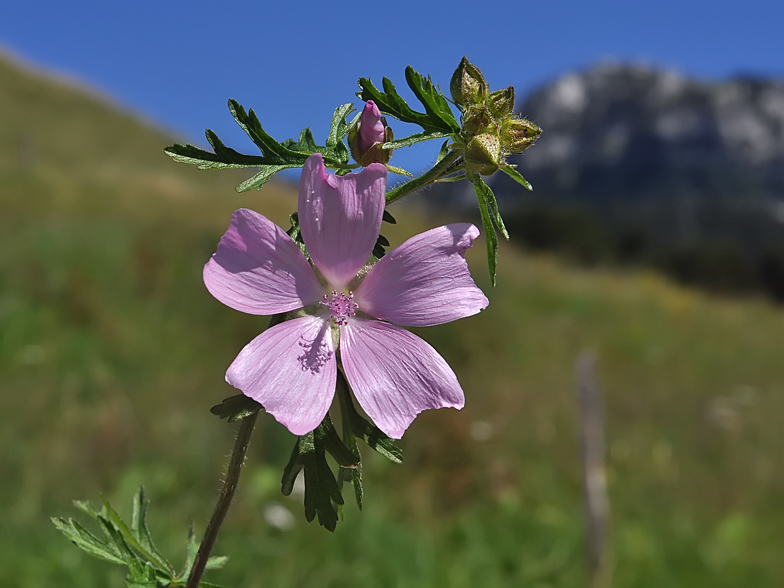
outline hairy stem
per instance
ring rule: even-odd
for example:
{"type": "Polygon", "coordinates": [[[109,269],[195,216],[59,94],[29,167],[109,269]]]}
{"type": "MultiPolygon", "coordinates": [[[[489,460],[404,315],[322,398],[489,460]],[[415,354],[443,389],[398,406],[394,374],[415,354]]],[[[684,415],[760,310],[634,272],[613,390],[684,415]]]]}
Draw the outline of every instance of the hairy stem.
{"type": "Polygon", "coordinates": [[[386,193],[386,205],[390,204],[411,193],[431,183],[435,182],[446,175],[456,170],[451,166],[461,157],[462,153],[456,150],[449,153],[430,170],[424,174],[405,183],[386,193]]]}
{"type": "Polygon", "coordinates": [[[220,529],[231,504],[238,482],[241,470],[258,414],[257,412],[242,419],[237,435],[224,484],[214,511],[206,530],[198,551],[186,585],[187,588],[198,588],[201,578],[220,529]]]}

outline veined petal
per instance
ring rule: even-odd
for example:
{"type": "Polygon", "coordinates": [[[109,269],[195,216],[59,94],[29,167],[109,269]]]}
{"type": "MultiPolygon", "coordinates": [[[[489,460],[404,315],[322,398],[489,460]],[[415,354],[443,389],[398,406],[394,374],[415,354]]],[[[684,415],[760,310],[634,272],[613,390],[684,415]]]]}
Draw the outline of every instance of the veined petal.
{"type": "Polygon", "coordinates": [[[258,402],[281,423],[296,435],[302,435],[315,429],[325,416],[333,399],[336,383],[337,365],[328,321],[322,316],[308,316],[281,323],[266,330],[243,349],[226,372],[226,381],[258,402]]]}
{"type": "Polygon", "coordinates": [[[342,289],[351,281],[368,260],[378,237],[385,201],[385,191],[387,176],[386,168],[380,164],[371,164],[359,173],[342,176],[327,173],[321,154],[316,153],[310,156],[304,164],[299,189],[298,211],[302,236],[312,261],[333,288],[342,289]]]}
{"type": "Polygon", "coordinates": [[[444,359],[427,343],[412,333],[391,324],[373,320],[352,318],[341,330],[340,345],[341,359],[347,378],[360,405],[377,426],[391,438],[401,438],[404,432],[418,414],[424,410],[451,407],[461,409],[464,404],[464,395],[455,375],[444,359]]]}
{"type": "Polygon", "coordinates": [[[300,249],[284,231],[262,215],[247,209],[239,209],[233,214],[229,228],[220,241],[217,251],[204,267],[203,276],[206,287],[214,297],[233,309],[252,314],[269,315],[285,312],[313,304],[322,296],[322,289],[314,272],[300,249]]]}
{"type": "Polygon", "coordinates": [[[464,255],[465,250],[471,247],[479,232],[472,224],[453,224],[436,228],[413,237],[386,255],[376,263],[354,293],[354,299],[361,312],[405,326],[430,326],[445,323],[472,315],[487,307],[488,300],[472,279],[464,255]]]}

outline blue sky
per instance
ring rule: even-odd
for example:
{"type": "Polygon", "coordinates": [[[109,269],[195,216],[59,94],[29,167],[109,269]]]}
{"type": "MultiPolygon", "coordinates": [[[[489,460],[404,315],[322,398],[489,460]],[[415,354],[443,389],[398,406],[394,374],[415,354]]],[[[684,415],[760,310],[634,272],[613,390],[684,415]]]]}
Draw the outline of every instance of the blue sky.
{"type": "MultiPolygon", "coordinates": [[[[228,97],[256,110],[268,132],[280,140],[295,135],[306,125],[323,141],[332,111],[337,105],[355,100],[357,77],[369,77],[379,84],[382,76],[390,77],[400,89],[405,87],[404,68],[410,64],[446,88],[452,72],[463,54],[482,69],[492,88],[515,84],[519,95],[569,70],[582,68],[603,60],[637,61],[671,68],[705,79],[720,79],[740,73],[784,77],[784,3],[779,0],[708,0],[606,1],[546,0],[505,3],[400,1],[386,4],[358,3],[236,1],[227,3],[196,1],[70,2],[43,0],[33,3],[7,3],[0,14],[0,45],[32,64],[77,78],[190,141],[204,146],[203,130],[212,127],[228,145],[250,152],[254,149],[227,112],[228,97]]],[[[438,148],[434,143],[396,153],[392,163],[418,170],[434,158],[438,148]]]]}

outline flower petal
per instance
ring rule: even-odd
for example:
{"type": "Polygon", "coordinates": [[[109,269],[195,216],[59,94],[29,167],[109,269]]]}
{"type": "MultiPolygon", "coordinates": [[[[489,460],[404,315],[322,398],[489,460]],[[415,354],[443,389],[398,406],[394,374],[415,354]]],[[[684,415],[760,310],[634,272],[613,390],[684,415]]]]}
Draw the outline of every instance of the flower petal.
{"type": "Polygon", "coordinates": [[[415,335],[394,325],[378,321],[354,318],[341,328],[340,346],[342,363],[348,380],[360,405],[377,426],[391,438],[401,438],[404,432],[418,414],[424,410],[446,407],[462,408],[464,404],[464,395],[455,375],[444,359],[427,343],[415,335]]]}
{"type": "Polygon", "coordinates": [[[205,266],[203,276],[206,287],[214,297],[233,309],[252,314],[270,315],[297,309],[317,302],[322,294],[322,289],[314,272],[300,249],[284,231],[262,215],[247,209],[239,209],[233,214],[230,226],[220,241],[217,251],[205,266]]]}
{"type": "Polygon", "coordinates": [[[281,423],[296,435],[302,435],[315,429],[325,416],[333,399],[336,382],[337,366],[328,320],[319,315],[294,319],[269,328],[247,345],[239,354],[226,373],[227,382],[258,402],[281,423]]]}
{"type": "Polygon", "coordinates": [[[332,287],[342,289],[351,281],[368,260],[378,237],[385,202],[386,168],[380,164],[371,164],[360,173],[341,176],[327,173],[321,154],[313,154],[305,162],[299,187],[299,198],[298,207],[301,232],[311,259],[332,287]]]}
{"type": "Polygon", "coordinates": [[[354,294],[354,300],[363,313],[404,326],[430,326],[445,323],[472,315],[487,307],[488,300],[472,279],[463,255],[479,234],[478,228],[470,224],[453,224],[433,229],[410,239],[386,255],[374,265],[354,294]]]}

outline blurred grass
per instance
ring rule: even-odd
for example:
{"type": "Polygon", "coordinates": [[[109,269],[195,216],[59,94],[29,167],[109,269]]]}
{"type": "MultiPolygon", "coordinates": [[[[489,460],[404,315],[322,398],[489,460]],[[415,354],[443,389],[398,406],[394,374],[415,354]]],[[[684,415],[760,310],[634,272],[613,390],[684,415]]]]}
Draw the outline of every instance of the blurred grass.
{"type": "MultiPolygon", "coordinates": [[[[598,354],[600,383],[606,396],[616,586],[784,586],[784,477],[782,473],[784,402],[784,311],[758,299],[727,300],[676,287],[655,274],[575,269],[550,256],[528,256],[508,247],[502,250],[498,288],[489,288],[481,245],[468,254],[475,277],[492,301],[480,316],[417,332],[439,349],[458,374],[468,397],[465,410],[424,413],[405,435],[405,464],[393,465],[365,450],[366,506],[362,514],[350,503],[334,536],[303,520],[301,498],[282,498],[278,482],[294,438],[269,417],[261,417],[238,495],[215,552],[232,556],[227,568],[207,578],[234,587],[582,586],[585,582],[573,364],[579,350],[590,347],[598,354]],[[269,524],[263,512],[275,503],[294,512],[294,527],[283,532],[269,524]]],[[[106,495],[127,516],[133,491],[143,482],[152,500],[150,523],[165,552],[181,562],[188,525],[193,519],[200,534],[211,511],[234,428],[209,414],[208,408],[236,391],[223,381],[224,371],[241,347],[265,327],[266,319],[239,314],[217,303],[203,288],[200,271],[227,225],[231,211],[242,206],[257,209],[283,226],[295,205],[293,188],[279,183],[239,196],[233,190],[243,174],[204,172],[170,162],[161,150],[172,138],[71,85],[45,79],[0,60],[0,578],[7,587],[120,587],[123,575],[111,565],[84,556],[54,531],[49,516],[77,516],[69,501],[106,495]]],[[[400,225],[384,231],[394,244],[428,225],[399,208],[400,225]]]]}

